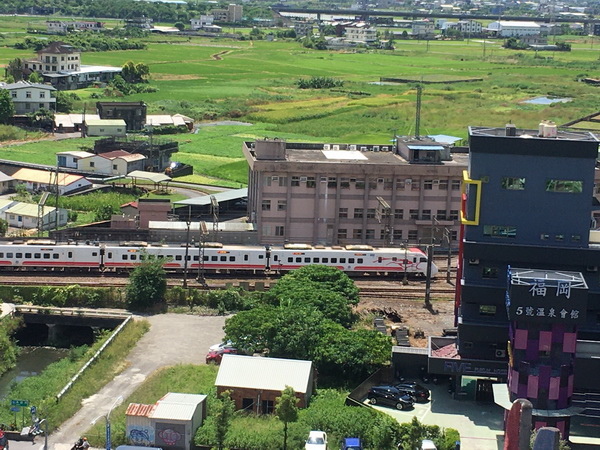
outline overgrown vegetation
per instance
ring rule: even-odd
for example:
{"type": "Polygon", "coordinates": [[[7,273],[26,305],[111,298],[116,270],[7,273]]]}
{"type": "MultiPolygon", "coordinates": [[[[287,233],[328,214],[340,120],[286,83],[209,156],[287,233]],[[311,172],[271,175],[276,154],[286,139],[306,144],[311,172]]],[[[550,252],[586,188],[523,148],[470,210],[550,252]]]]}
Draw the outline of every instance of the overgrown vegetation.
{"type": "Polygon", "coordinates": [[[134,310],[146,310],[159,307],[165,303],[165,294],[167,289],[166,274],[163,265],[168,261],[143,252],[138,255],[142,261],[130,274],[126,294],[128,308],[134,310]]]}
{"type": "Polygon", "coordinates": [[[22,324],[22,320],[17,320],[13,319],[9,316],[6,316],[0,319],[0,376],[15,366],[19,352],[17,344],[12,337],[15,332],[22,324]]]}
{"type": "Polygon", "coordinates": [[[297,86],[301,89],[325,89],[337,87],[342,87],[344,83],[343,80],[341,80],[329,77],[320,77],[312,77],[309,79],[299,79],[297,82],[297,86]]]}
{"type": "MultiPolygon", "coordinates": [[[[48,420],[48,430],[51,432],[80,409],[82,400],[98,392],[102,386],[115,377],[123,368],[122,360],[128,354],[132,347],[147,330],[149,325],[146,321],[131,321],[105,350],[100,358],[96,360],[91,369],[85,372],[68,392],[57,403],[56,396],[67,382],[100,347],[108,337],[108,333],[101,334],[93,345],[89,347],[74,349],[69,357],[52,364],[35,377],[29,377],[17,385],[12,387],[6,398],[28,399],[32,405],[37,405],[38,415],[48,420]]],[[[10,408],[0,408],[0,423],[11,423],[13,420],[10,408]]]]}
{"type": "MultiPolygon", "coordinates": [[[[85,31],[61,36],[58,40],[74,47],[84,52],[97,52],[123,50],[142,50],[147,48],[146,44],[142,42],[123,38],[117,38],[111,37],[103,33],[98,33],[90,31],[85,31]]],[[[38,51],[48,46],[49,40],[27,36],[21,41],[14,44],[15,49],[38,51]]]]}

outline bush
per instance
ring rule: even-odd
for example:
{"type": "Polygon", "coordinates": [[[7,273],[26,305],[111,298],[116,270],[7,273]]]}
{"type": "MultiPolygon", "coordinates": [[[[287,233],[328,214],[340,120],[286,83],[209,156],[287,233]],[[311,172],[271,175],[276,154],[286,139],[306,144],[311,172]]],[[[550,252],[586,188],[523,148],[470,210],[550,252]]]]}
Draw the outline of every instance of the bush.
{"type": "Polygon", "coordinates": [[[316,76],[309,79],[299,79],[296,84],[301,89],[325,89],[329,88],[342,87],[344,83],[343,80],[339,80],[334,78],[328,77],[322,77],[316,76]]]}

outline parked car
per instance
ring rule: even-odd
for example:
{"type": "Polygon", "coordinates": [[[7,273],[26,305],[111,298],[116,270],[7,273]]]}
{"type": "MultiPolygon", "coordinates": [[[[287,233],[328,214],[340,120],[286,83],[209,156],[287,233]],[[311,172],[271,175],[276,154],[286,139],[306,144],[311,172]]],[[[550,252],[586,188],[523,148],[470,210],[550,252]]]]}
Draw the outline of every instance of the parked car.
{"type": "Polygon", "coordinates": [[[209,347],[209,351],[217,351],[226,348],[235,348],[232,342],[230,341],[226,341],[216,344],[215,344],[209,347]]]}
{"type": "Polygon", "coordinates": [[[342,450],[363,450],[362,441],[358,438],[345,438],[343,442],[342,450]]]}
{"type": "Polygon", "coordinates": [[[306,441],[305,450],[327,450],[327,434],[322,431],[318,431],[310,431],[308,439],[306,441]]]}
{"type": "Polygon", "coordinates": [[[220,364],[224,354],[238,354],[238,349],[231,347],[227,347],[216,350],[212,350],[207,354],[206,359],[206,364],[213,363],[218,365],[220,364]]]}
{"type": "Polygon", "coordinates": [[[430,396],[430,391],[426,388],[415,382],[408,382],[403,382],[395,385],[396,388],[401,392],[411,395],[414,399],[415,403],[420,401],[427,402],[430,396]]]}
{"type": "Polygon", "coordinates": [[[373,386],[369,391],[367,395],[370,404],[374,405],[378,404],[390,406],[394,407],[399,410],[411,409],[414,405],[414,401],[411,396],[400,391],[395,386],[384,385],[382,386],[373,386]]]}
{"type": "Polygon", "coordinates": [[[420,450],[437,450],[437,448],[432,440],[422,440],[420,450]]]}

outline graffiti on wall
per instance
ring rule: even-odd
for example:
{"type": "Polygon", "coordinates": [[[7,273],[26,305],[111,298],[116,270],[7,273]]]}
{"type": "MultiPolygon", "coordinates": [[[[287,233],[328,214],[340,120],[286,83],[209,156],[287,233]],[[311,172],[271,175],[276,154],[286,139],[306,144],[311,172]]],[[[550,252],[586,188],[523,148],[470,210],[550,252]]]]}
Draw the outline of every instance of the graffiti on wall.
{"type": "Polygon", "coordinates": [[[154,428],[147,426],[134,425],[127,427],[127,435],[131,444],[133,445],[146,446],[150,446],[154,445],[155,435],[154,428]]]}

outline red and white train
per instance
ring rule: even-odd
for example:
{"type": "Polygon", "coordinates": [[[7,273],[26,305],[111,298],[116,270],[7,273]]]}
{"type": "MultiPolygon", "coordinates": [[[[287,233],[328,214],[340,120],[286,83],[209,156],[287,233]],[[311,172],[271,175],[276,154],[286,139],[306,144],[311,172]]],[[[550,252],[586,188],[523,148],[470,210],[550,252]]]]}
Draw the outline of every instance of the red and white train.
{"type": "MultiPolygon", "coordinates": [[[[203,270],[210,272],[246,272],[259,273],[268,271],[285,272],[311,264],[318,264],[335,267],[351,274],[398,274],[404,273],[425,275],[427,271],[427,255],[418,248],[376,248],[364,245],[350,245],[343,247],[312,246],[303,244],[287,244],[282,247],[227,245],[207,242],[201,250],[198,246],[188,248],[187,269],[191,271],[199,269],[200,256],[203,252],[203,270]]],[[[127,271],[135,267],[148,255],[165,259],[164,269],[176,272],[185,270],[186,245],[147,244],[143,243],[58,244],[48,241],[31,240],[23,243],[0,243],[0,270],[28,271],[43,270],[127,271]]],[[[435,276],[439,269],[431,262],[431,275],[435,276]]]]}

